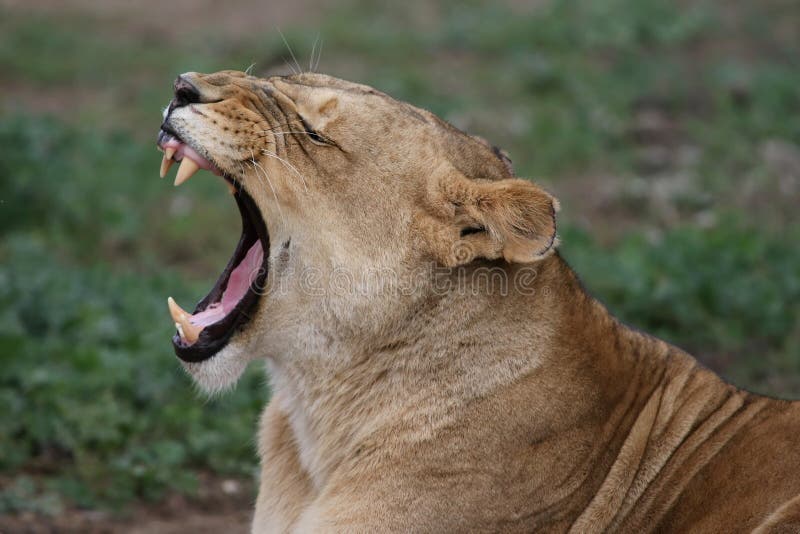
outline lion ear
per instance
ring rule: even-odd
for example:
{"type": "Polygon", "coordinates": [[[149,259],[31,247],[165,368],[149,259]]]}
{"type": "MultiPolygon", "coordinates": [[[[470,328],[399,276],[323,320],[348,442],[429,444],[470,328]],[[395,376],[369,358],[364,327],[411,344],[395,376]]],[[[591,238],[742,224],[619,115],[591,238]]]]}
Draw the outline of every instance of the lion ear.
{"type": "Polygon", "coordinates": [[[502,255],[507,261],[525,263],[537,261],[549,255],[557,245],[556,213],[559,209],[559,203],[555,198],[531,182],[519,179],[508,179],[479,185],[476,203],[476,210],[484,220],[490,235],[502,249],[502,255]]]}
{"type": "Polygon", "coordinates": [[[452,266],[467,263],[478,257],[489,259],[504,258],[507,262],[528,263],[538,261],[552,253],[558,245],[555,214],[559,209],[558,200],[531,182],[513,178],[494,181],[472,180],[457,173],[449,173],[434,182],[434,190],[429,192],[429,197],[439,223],[437,234],[437,255],[444,264],[452,266]]]}

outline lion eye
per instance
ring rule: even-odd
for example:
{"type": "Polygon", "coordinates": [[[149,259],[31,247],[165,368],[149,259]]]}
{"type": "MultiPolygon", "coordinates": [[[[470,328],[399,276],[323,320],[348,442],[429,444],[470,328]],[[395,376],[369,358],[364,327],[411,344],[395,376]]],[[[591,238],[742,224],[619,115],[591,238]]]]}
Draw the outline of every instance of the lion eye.
{"type": "Polygon", "coordinates": [[[333,141],[323,135],[312,128],[303,117],[300,117],[303,127],[304,133],[314,142],[318,144],[325,145],[335,145],[333,141]]]}
{"type": "Polygon", "coordinates": [[[316,141],[320,143],[325,143],[326,141],[319,133],[313,130],[307,130],[307,134],[311,139],[316,141]]]}

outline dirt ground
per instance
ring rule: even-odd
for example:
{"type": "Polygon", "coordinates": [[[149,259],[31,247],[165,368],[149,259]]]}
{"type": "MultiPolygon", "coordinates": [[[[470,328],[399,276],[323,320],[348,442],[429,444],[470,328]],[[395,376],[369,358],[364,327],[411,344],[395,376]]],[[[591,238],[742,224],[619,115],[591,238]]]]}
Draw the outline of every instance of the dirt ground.
{"type": "Polygon", "coordinates": [[[211,0],[172,0],[168,2],[157,0],[142,0],[135,2],[124,0],[108,0],[101,2],[93,0],[0,0],[0,7],[11,9],[17,12],[74,13],[88,13],[101,20],[117,21],[124,20],[127,30],[144,35],[165,35],[177,40],[201,30],[213,29],[218,34],[235,36],[243,34],[252,35],[258,32],[272,31],[296,24],[312,24],[333,2],[326,0],[234,0],[222,3],[211,0]]]}
{"type": "Polygon", "coordinates": [[[190,499],[177,495],[170,496],[156,503],[145,503],[137,504],[117,515],[110,512],[92,510],[68,509],[56,516],[44,516],[32,514],[9,516],[0,516],[0,534],[39,534],[62,533],[101,534],[113,533],[136,534],[210,534],[215,533],[236,534],[249,532],[255,492],[251,482],[220,478],[202,477],[197,497],[190,499]]]}
{"type": "MultiPolygon", "coordinates": [[[[210,0],[174,0],[167,2],[156,0],[144,0],[133,2],[122,0],[111,0],[100,2],[89,0],[0,0],[0,10],[7,10],[18,15],[30,14],[63,15],[71,17],[86,15],[103,26],[122,29],[126,36],[169,44],[202,34],[233,41],[245,36],[251,37],[260,33],[273,33],[297,25],[313,26],[333,2],[326,0],[232,0],[223,4],[210,0]]],[[[3,94],[3,105],[9,108],[35,109],[43,113],[62,115],[74,114],[89,108],[111,108],[122,103],[114,101],[115,95],[106,88],[91,89],[84,86],[69,87],[62,84],[50,87],[17,82],[10,78],[0,77],[0,89],[3,94]]]]}

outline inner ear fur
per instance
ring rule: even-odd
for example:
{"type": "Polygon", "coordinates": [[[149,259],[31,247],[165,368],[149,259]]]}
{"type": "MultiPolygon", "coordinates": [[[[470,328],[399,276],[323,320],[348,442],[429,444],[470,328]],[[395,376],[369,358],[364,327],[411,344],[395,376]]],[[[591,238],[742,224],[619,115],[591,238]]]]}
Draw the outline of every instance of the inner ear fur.
{"type": "Polygon", "coordinates": [[[553,252],[558,244],[555,213],[559,210],[558,200],[530,181],[514,178],[493,181],[469,179],[457,172],[448,172],[429,182],[428,200],[433,212],[429,230],[429,245],[439,262],[449,266],[465,264],[477,258],[496,259],[502,257],[508,262],[529,263],[541,260],[553,252]]]}

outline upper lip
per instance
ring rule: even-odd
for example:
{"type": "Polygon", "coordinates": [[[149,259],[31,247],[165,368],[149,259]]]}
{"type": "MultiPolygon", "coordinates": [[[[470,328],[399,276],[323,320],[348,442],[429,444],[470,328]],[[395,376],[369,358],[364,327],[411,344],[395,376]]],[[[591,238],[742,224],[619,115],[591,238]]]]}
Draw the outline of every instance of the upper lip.
{"type": "Polygon", "coordinates": [[[163,140],[166,135],[171,135],[174,137],[179,138],[178,133],[169,125],[168,121],[165,120],[161,125],[158,135],[157,139],[157,143],[160,147],[163,141],[163,140]]]}

